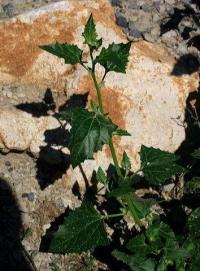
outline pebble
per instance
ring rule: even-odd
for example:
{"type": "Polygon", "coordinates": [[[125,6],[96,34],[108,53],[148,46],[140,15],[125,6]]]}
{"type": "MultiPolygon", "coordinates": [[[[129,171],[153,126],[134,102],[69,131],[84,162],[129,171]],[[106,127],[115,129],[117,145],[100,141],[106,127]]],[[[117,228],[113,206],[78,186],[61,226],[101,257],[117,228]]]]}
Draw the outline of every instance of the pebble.
{"type": "Polygon", "coordinates": [[[33,202],[35,198],[35,193],[31,192],[27,193],[22,194],[22,196],[23,198],[27,198],[30,202],[33,202]]]}
{"type": "Polygon", "coordinates": [[[134,38],[138,39],[142,37],[142,35],[140,31],[136,28],[134,22],[130,22],[129,25],[129,35],[134,38]]]}
{"type": "Polygon", "coordinates": [[[112,0],[112,3],[111,1],[112,5],[116,6],[120,6],[122,2],[121,1],[123,0],[112,0]]]}
{"type": "Polygon", "coordinates": [[[126,18],[122,13],[118,12],[117,11],[116,16],[117,24],[122,27],[127,27],[128,23],[126,18]]]}
{"type": "Polygon", "coordinates": [[[13,4],[9,3],[3,6],[3,10],[6,15],[6,16],[11,17],[14,15],[14,8],[13,4]]]}

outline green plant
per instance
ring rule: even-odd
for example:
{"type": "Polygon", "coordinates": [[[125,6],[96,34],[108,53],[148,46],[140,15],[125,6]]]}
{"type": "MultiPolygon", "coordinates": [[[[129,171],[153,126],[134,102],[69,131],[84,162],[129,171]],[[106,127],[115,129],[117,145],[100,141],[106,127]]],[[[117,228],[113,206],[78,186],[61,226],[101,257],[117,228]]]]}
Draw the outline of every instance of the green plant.
{"type": "MultiPolygon", "coordinates": [[[[84,59],[82,50],[75,45],[57,43],[40,46],[44,50],[64,59],[66,64],[79,64],[87,70],[91,77],[95,86],[98,103],[91,101],[90,110],[83,108],[72,108],[69,112],[62,114],[61,118],[71,123],[69,150],[73,169],[87,159],[93,159],[94,153],[102,149],[104,144],[109,145],[112,156],[115,172],[111,177],[100,166],[96,173],[96,180],[105,189],[104,200],[109,204],[114,198],[118,205],[118,212],[110,213],[101,213],[99,205],[85,199],[81,206],[69,214],[51,240],[49,251],[55,253],[80,253],[89,250],[93,250],[98,246],[107,246],[111,240],[106,230],[107,220],[123,220],[128,216],[142,232],[133,237],[121,246],[122,252],[117,248],[113,253],[114,257],[124,262],[134,271],[163,271],[172,265],[177,271],[190,270],[198,270],[193,267],[195,260],[198,264],[200,260],[195,258],[191,265],[191,260],[198,245],[191,246],[191,228],[196,227],[200,220],[200,214],[198,210],[193,220],[194,212],[186,225],[189,229],[184,240],[175,235],[174,231],[152,210],[152,206],[159,205],[164,199],[138,198],[136,190],[142,176],[146,186],[153,186],[157,191],[161,190],[166,181],[178,174],[184,174],[185,170],[178,162],[180,157],[174,154],[151,147],[141,146],[140,155],[141,165],[139,170],[132,172],[130,159],[125,151],[121,162],[118,160],[113,142],[113,136],[131,136],[128,132],[120,128],[109,118],[109,114],[104,110],[101,91],[107,74],[111,72],[125,73],[131,46],[131,42],[118,44],[112,43],[106,48],[102,48],[99,54],[95,57],[96,53],[102,45],[102,39],[98,39],[92,14],[88,20],[83,33],[84,41],[88,45],[91,65],[84,59]],[[97,76],[96,69],[97,63],[104,67],[104,74],[100,81],[97,76]]],[[[194,153],[195,159],[199,159],[199,151],[194,153]]]]}

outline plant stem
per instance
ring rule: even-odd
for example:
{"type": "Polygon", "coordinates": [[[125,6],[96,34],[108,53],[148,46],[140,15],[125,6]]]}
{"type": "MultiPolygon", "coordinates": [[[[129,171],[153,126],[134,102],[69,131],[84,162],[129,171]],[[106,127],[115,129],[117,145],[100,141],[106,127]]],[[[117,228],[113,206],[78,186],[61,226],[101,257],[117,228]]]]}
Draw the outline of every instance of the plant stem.
{"type": "Polygon", "coordinates": [[[122,177],[121,171],[119,165],[118,159],[117,158],[115,149],[113,144],[112,137],[109,142],[110,152],[111,150],[112,157],[117,173],[118,176],[121,177],[122,177]]]}
{"type": "Polygon", "coordinates": [[[106,219],[113,218],[117,217],[124,216],[124,213],[119,213],[117,214],[105,215],[101,217],[101,218],[105,220],[106,219]]]}
{"type": "Polygon", "coordinates": [[[91,70],[91,75],[94,83],[97,94],[99,106],[101,113],[104,114],[102,99],[101,93],[101,89],[96,79],[95,73],[92,71],[91,70]]]}
{"type": "MultiPolygon", "coordinates": [[[[131,194],[128,194],[124,196],[124,198],[128,206],[128,209],[135,222],[138,226],[141,226],[141,223],[139,218],[136,213],[132,197],[131,198],[131,194]]],[[[96,79],[95,71],[91,70],[90,73],[92,77],[95,87],[97,94],[99,106],[101,113],[104,114],[102,99],[101,92],[101,88],[96,79]]],[[[115,149],[113,143],[112,138],[110,138],[109,143],[110,150],[112,155],[112,157],[115,167],[118,177],[123,177],[121,172],[115,149]]],[[[105,219],[110,217],[112,216],[105,216],[105,219]]],[[[117,216],[119,216],[118,214],[117,216]]]]}

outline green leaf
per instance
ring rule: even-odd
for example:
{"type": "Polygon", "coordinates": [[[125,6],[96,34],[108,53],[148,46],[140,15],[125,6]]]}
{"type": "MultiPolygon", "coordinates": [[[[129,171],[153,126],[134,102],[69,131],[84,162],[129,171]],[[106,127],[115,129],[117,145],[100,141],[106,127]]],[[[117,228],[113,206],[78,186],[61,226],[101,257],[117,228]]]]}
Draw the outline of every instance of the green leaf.
{"type": "Polygon", "coordinates": [[[130,270],[137,271],[155,271],[155,267],[156,265],[154,260],[145,258],[146,257],[138,256],[140,255],[134,256],[130,255],[119,251],[118,250],[114,250],[112,253],[113,256],[120,261],[121,261],[126,264],[132,269],[130,270]]]}
{"type": "Polygon", "coordinates": [[[136,254],[138,253],[142,256],[146,256],[146,255],[151,253],[152,251],[151,246],[150,246],[146,244],[145,236],[146,235],[142,234],[140,235],[139,235],[129,240],[126,246],[127,249],[131,251],[131,252],[136,254]]]}
{"type": "Polygon", "coordinates": [[[65,44],[57,43],[53,44],[38,46],[42,49],[52,54],[58,56],[56,57],[62,58],[65,60],[65,64],[70,64],[75,65],[73,64],[81,63],[81,59],[83,51],[76,46],[77,45],[72,45],[64,43],[65,44]]]}
{"type": "Polygon", "coordinates": [[[82,35],[85,39],[85,43],[93,50],[94,49],[98,49],[102,44],[102,39],[97,39],[96,27],[95,26],[92,14],[91,14],[85,26],[85,27],[84,31],[82,35]]]}
{"type": "Polygon", "coordinates": [[[113,137],[114,135],[119,136],[130,136],[132,135],[125,130],[121,129],[117,129],[114,133],[113,131],[113,137]]]}
{"type": "Polygon", "coordinates": [[[121,164],[122,168],[126,171],[127,174],[131,169],[131,163],[129,158],[125,151],[124,151],[122,160],[121,164]]]}
{"type": "Polygon", "coordinates": [[[51,271],[61,271],[60,267],[55,263],[51,263],[50,266],[51,267],[51,271]]]}
{"type": "Polygon", "coordinates": [[[193,157],[197,159],[200,159],[200,149],[196,149],[198,150],[195,150],[192,154],[193,157]]]}
{"type": "Polygon", "coordinates": [[[115,197],[120,197],[132,192],[132,193],[136,191],[135,190],[132,186],[132,182],[130,181],[125,181],[120,183],[119,183],[118,187],[113,189],[110,194],[110,196],[115,197]]]}
{"type": "Polygon", "coordinates": [[[136,212],[138,217],[141,219],[147,216],[150,212],[150,208],[155,202],[154,200],[150,199],[144,199],[139,197],[135,195],[133,195],[133,203],[135,211],[136,212]]]}
{"type": "Polygon", "coordinates": [[[175,163],[180,158],[175,155],[171,153],[164,151],[159,150],[161,149],[156,149],[152,147],[147,147],[143,145],[142,145],[140,153],[141,165],[142,170],[146,178],[150,184],[152,184],[157,185],[162,184],[168,179],[175,175],[184,171],[184,168],[175,163]]]}
{"type": "Polygon", "coordinates": [[[103,184],[103,185],[107,185],[107,177],[101,167],[99,167],[97,171],[96,176],[97,181],[103,184]]]}
{"type": "MultiPolygon", "coordinates": [[[[188,225],[190,237],[192,237],[192,239],[200,239],[200,207],[196,209],[191,213],[191,214],[188,220],[188,225]]],[[[199,241],[200,243],[200,240],[199,241]]]]}
{"type": "Polygon", "coordinates": [[[94,208],[91,204],[87,202],[88,203],[83,203],[83,205],[72,212],[69,216],[65,218],[64,223],[59,227],[58,231],[54,234],[49,248],[49,252],[56,253],[80,253],[94,248],[98,246],[103,246],[108,245],[108,241],[106,232],[100,215],[94,208]]]}
{"type": "Polygon", "coordinates": [[[96,57],[95,62],[100,64],[105,68],[106,72],[113,71],[121,73],[125,73],[126,72],[126,68],[128,61],[129,53],[131,45],[131,42],[126,43],[128,44],[119,43],[121,44],[116,44],[114,43],[110,44],[108,48],[102,48],[102,49],[99,56],[96,57]]]}
{"type": "Polygon", "coordinates": [[[200,177],[195,177],[193,178],[185,184],[185,188],[184,189],[186,193],[196,193],[200,192],[200,177]]]}
{"type": "Polygon", "coordinates": [[[110,119],[108,119],[101,114],[100,113],[90,112],[85,109],[76,108],[72,110],[72,121],[71,135],[69,147],[71,155],[71,160],[73,168],[74,168],[82,162],[87,159],[92,159],[94,153],[102,149],[103,144],[108,144],[113,132],[118,128],[110,119]]]}

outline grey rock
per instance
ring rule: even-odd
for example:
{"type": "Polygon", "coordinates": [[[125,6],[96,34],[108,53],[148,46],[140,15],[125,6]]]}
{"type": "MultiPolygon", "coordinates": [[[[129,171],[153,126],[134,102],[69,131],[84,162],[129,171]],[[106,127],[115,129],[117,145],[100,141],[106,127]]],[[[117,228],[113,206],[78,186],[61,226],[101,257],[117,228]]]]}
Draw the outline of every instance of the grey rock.
{"type": "Polygon", "coordinates": [[[127,28],[128,23],[126,18],[125,15],[120,12],[117,12],[116,15],[117,24],[120,26],[125,28],[126,26],[127,28]]]}
{"type": "Polygon", "coordinates": [[[9,3],[3,6],[3,10],[6,15],[6,16],[11,17],[14,15],[14,8],[13,4],[9,3]]]}
{"type": "Polygon", "coordinates": [[[121,2],[122,4],[121,0],[113,0],[111,1],[112,5],[117,6],[121,6],[121,2]]]}
{"type": "Polygon", "coordinates": [[[140,31],[136,28],[134,22],[130,22],[129,25],[129,35],[134,38],[138,39],[142,37],[142,35],[140,31]]]}
{"type": "Polygon", "coordinates": [[[27,193],[22,194],[22,196],[23,198],[27,198],[30,202],[33,202],[35,198],[35,193],[31,192],[27,193]]]}

